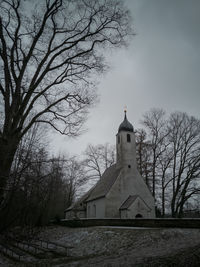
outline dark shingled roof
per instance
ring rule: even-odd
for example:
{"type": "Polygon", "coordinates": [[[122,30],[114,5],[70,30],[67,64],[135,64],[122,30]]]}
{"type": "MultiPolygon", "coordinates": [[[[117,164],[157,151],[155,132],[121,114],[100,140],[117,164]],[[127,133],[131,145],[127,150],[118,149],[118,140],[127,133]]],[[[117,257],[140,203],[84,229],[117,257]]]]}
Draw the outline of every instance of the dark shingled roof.
{"type": "Polygon", "coordinates": [[[82,211],[80,210],[85,210],[85,207],[84,206],[80,206],[81,203],[84,203],[89,196],[94,187],[93,187],[88,191],[74,203],[64,211],[69,211],[73,209],[73,210],[77,210],[82,211]]]}
{"type": "Polygon", "coordinates": [[[126,110],[125,112],[124,121],[121,123],[118,129],[118,132],[123,131],[128,131],[133,132],[133,126],[127,119],[126,114],[126,110]]]}
{"type": "Polygon", "coordinates": [[[130,195],[125,201],[120,208],[121,210],[124,209],[128,209],[131,205],[136,199],[136,198],[140,196],[137,195],[130,195]]]}
{"type": "Polygon", "coordinates": [[[120,172],[120,169],[116,169],[116,164],[114,164],[105,171],[101,178],[91,192],[91,193],[87,199],[85,200],[88,201],[93,200],[99,198],[106,196],[106,195],[109,191],[116,180],[120,172]]]}
{"type": "Polygon", "coordinates": [[[120,172],[120,169],[116,169],[116,164],[114,164],[105,171],[100,179],[95,186],[94,186],[86,193],[73,204],[68,208],[64,211],[77,210],[85,210],[85,208],[83,205],[81,208],[80,204],[91,200],[96,199],[103,197],[108,193],[118,176],[120,172]]]}
{"type": "Polygon", "coordinates": [[[120,210],[127,209],[128,209],[137,198],[138,197],[140,198],[149,210],[151,210],[151,209],[143,199],[138,195],[129,195],[129,197],[125,200],[123,204],[121,205],[120,210]]]}

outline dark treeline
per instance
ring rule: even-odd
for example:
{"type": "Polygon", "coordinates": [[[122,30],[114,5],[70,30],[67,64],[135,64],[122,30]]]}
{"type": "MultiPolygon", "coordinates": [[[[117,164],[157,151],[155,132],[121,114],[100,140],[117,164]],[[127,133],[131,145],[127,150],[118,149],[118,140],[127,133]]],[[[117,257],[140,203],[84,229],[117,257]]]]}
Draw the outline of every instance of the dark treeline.
{"type": "Polygon", "coordinates": [[[83,171],[83,165],[75,157],[63,156],[51,157],[47,151],[47,145],[43,142],[44,138],[41,133],[43,129],[40,129],[39,125],[36,125],[23,139],[18,149],[14,160],[13,165],[4,197],[4,201],[1,207],[1,231],[15,225],[26,226],[40,226],[45,225],[52,219],[58,220],[64,217],[64,210],[71,205],[78,193],[78,189],[88,181],[83,171]]]}

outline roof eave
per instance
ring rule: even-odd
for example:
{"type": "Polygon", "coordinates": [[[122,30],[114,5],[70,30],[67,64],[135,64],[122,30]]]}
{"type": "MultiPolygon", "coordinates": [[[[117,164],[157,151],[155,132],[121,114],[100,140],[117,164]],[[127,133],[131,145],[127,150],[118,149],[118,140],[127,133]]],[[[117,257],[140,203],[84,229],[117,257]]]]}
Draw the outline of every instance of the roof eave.
{"type": "Polygon", "coordinates": [[[103,196],[99,196],[91,199],[86,200],[87,203],[91,201],[97,200],[98,199],[105,198],[107,196],[105,195],[101,195],[103,196]]]}

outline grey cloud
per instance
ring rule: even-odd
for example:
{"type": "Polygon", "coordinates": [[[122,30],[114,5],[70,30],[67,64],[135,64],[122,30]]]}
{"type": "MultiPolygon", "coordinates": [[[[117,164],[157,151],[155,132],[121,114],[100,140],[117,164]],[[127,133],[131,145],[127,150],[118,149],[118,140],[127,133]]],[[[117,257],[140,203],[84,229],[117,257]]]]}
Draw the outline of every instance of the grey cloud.
{"type": "Polygon", "coordinates": [[[95,144],[108,142],[115,143],[115,134],[119,125],[123,118],[123,111],[124,105],[128,105],[128,118],[133,124],[135,128],[140,127],[139,122],[143,113],[153,107],[160,107],[165,109],[169,112],[176,110],[185,111],[192,115],[199,117],[200,111],[199,98],[200,100],[200,90],[199,86],[200,82],[200,15],[200,0],[124,0],[126,4],[132,12],[135,30],[137,34],[133,39],[129,47],[125,49],[118,50],[108,56],[111,66],[110,71],[101,79],[99,87],[100,101],[99,105],[91,111],[90,117],[87,123],[88,132],[73,141],[56,137],[51,145],[55,148],[59,142],[57,151],[62,148],[63,151],[74,151],[79,154],[86,146],[90,142],[95,144]]]}

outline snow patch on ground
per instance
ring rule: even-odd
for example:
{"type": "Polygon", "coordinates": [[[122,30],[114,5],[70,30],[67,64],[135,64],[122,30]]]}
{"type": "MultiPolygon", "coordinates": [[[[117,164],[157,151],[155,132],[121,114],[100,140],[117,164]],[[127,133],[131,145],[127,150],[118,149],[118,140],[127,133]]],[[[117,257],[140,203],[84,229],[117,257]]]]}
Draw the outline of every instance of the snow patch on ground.
{"type": "MultiPolygon", "coordinates": [[[[197,251],[194,256],[199,265],[181,265],[184,266],[200,266],[200,252],[200,229],[176,229],[170,228],[164,229],[120,227],[101,227],[79,228],[70,228],[58,226],[54,227],[48,227],[42,232],[40,237],[45,240],[55,241],[66,246],[73,247],[69,252],[70,256],[76,257],[68,262],[66,262],[66,257],[57,262],[52,261],[50,266],[55,266],[59,267],[64,266],[94,266],[96,267],[111,266],[115,267],[120,266],[143,266],[168,266],[162,263],[162,258],[169,259],[173,258],[181,253],[181,261],[178,255],[178,261],[185,263],[188,254],[188,258],[192,254],[190,250],[197,251]],[[152,265],[154,263],[159,261],[159,264],[152,265]],[[150,260],[151,265],[149,265],[148,265],[150,260]]],[[[1,264],[2,259],[0,257],[0,266],[6,266],[4,260],[1,264]]],[[[180,266],[178,262],[172,263],[175,265],[168,265],[171,266],[180,266]]]]}

